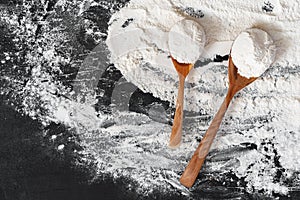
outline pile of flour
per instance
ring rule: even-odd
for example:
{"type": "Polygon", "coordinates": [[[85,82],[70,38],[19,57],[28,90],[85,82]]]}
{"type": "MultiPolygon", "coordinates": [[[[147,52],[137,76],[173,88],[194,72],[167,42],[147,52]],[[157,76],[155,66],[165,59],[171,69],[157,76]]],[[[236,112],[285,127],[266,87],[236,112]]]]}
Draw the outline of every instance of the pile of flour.
{"type": "Polygon", "coordinates": [[[254,77],[258,77],[262,75],[270,66],[273,62],[275,58],[276,52],[276,48],[271,37],[265,31],[258,29],[248,29],[240,34],[235,40],[232,47],[231,51],[231,55],[233,62],[238,69],[238,73],[243,76],[247,78],[254,77]]]}
{"type": "MultiPolygon", "coordinates": [[[[216,55],[228,55],[233,42],[240,33],[247,29],[255,27],[267,32],[273,40],[272,48],[276,48],[276,56],[272,65],[261,77],[238,94],[230,106],[212,149],[226,152],[229,149],[241,147],[245,144],[254,144],[255,149],[248,152],[241,152],[233,155],[230,159],[231,166],[225,167],[226,163],[220,161],[219,165],[211,165],[207,162],[207,170],[225,173],[229,170],[233,172],[248,183],[248,190],[264,190],[271,194],[272,192],[287,193],[289,189],[285,182],[290,179],[296,179],[299,171],[300,150],[300,126],[298,122],[300,118],[300,113],[295,111],[300,110],[300,71],[299,67],[300,59],[299,55],[300,51],[300,22],[299,3],[295,1],[275,0],[241,1],[181,0],[132,0],[127,6],[116,13],[111,17],[106,43],[111,54],[110,59],[126,78],[145,92],[152,93],[155,97],[175,103],[175,97],[177,89],[177,74],[170,59],[167,44],[169,31],[175,24],[184,19],[192,19],[202,26],[206,35],[206,44],[201,58],[187,78],[185,101],[185,110],[195,112],[199,115],[213,116],[224,99],[228,86],[227,68],[228,62],[216,63],[214,59],[216,55]],[[280,178],[276,175],[281,172],[280,178]]],[[[203,135],[207,126],[199,123],[195,125],[197,129],[189,130],[187,138],[191,138],[203,135]]],[[[185,149],[181,152],[189,159],[194,149],[185,149]]],[[[253,72],[255,76],[260,76],[265,69],[253,72]]],[[[169,135],[169,131],[165,131],[164,135],[169,135]]],[[[185,167],[180,167],[181,172],[185,167]]],[[[246,72],[244,76],[250,76],[246,72]]],[[[267,65],[271,64],[269,59],[267,65]]]]}
{"type": "Polygon", "coordinates": [[[183,63],[189,63],[193,64],[198,60],[204,49],[205,41],[205,34],[202,26],[194,21],[192,20],[181,20],[170,29],[168,39],[169,51],[173,58],[175,58],[178,62],[183,63]]]}
{"type": "MultiPolygon", "coordinates": [[[[290,10],[298,6],[290,3],[275,1],[269,1],[273,7],[272,11],[265,12],[267,4],[263,1],[254,2],[248,1],[242,3],[237,1],[233,1],[225,4],[221,2],[201,1],[167,0],[163,1],[153,0],[148,1],[132,0],[127,6],[112,16],[108,33],[108,37],[106,43],[111,53],[111,60],[121,71],[128,81],[133,83],[145,92],[150,92],[156,97],[173,102],[175,102],[175,93],[177,86],[177,74],[169,57],[168,38],[168,33],[174,25],[183,19],[191,19],[200,24],[204,29],[206,36],[206,46],[202,55],[202,60],[212,60],[216,54],[223,55],[229,54],[232,42],[242,31],[252,27],[257,27],[266,31],[272,38],[277,49],[275,61],[272,66],[282,66],[294,68],[300,61],[300,59],[297,55],[298,51],[299,31],[296,27],[300,18],[298,13],[290,14],[290,10]],[[239,13],[246,13],[241,18],[239,13]]],[[[187,84],[191,84],[186,91],[186,100],[185,109],[198,112],[200,107],[211,112],[220,104],[214,100],[215,96],[214,93],[223,94],[227,83],[227,79],[210,72],[214,63],[205,65],[197,64],[196,69],[192,71],[187,79],[187,84]],[[207,76],[213,76],[213,79],[206,79],[207,76]],[[217,84],[210,84],[215,81],[217,84]],[[204,87],[206,91],[201,91],[204,87]]],[[[221,70],[216,73],[225,73],[227,70],[221,70]]],[[[184,35],[185,29],[180,32],[184,35]]],[[[222,63],[226,66],[228,63],[222,63]]],[[[183,43],[182,48],[185,48],[183,43]]]]}

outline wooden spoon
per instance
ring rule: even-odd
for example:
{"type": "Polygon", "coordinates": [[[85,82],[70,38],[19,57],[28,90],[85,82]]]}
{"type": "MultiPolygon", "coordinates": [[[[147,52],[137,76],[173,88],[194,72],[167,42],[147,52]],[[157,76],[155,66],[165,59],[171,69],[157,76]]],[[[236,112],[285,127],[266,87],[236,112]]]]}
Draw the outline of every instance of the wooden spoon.
{"type": "Polygon", "coordinates": [[[203,27],[197,22],[193,20],[187,19],[183,19],[174,25],[169,32],[168,44],[173,64],[178,74],[179,79],[179,83],[178,94],[176,105],[176,112],[174,118],[172,130],[170,137],[169,148],[175,148],[179,146],[181,142],[182,134],[183,111],[184,93],[184,86],[185,80],[187,76],[193,67],[195,62],[196,62],[201,55],[204,49],[205,41],[205,33],[203,27]]]}
{"type": "Polygon", "coordinates": [[[219,110],[212,121],[209,127],[199,145],[187,166],[180,179],[181,184],[187,187],[192,187],[197,177],[206,157],[208,154],[211,146],[224,116],[231,101],[233,97],[237,92],[245,87],[257,79],[257,77],[249,78],[249,79],[242,76],[237,73],[237,69],[233,63],[230,55],[229,62],[228,70],[229,80],[229,88],[226,97],[219,110]]]}
{"type": "Polygon", "coordinates": [[[170,148],[175,148],[179,146],[181,142],[182,134],[182,129],[183,113],[184,93],[184,86],[185,80],[187,76],[193,67],[193,64],[190,64],[180,63],[175,59],[172,56],[171,58],[174,66],[178,74],[179,79],[178,96],[177,95],[176,109],[173,124],[169,145],[170,148]]]}

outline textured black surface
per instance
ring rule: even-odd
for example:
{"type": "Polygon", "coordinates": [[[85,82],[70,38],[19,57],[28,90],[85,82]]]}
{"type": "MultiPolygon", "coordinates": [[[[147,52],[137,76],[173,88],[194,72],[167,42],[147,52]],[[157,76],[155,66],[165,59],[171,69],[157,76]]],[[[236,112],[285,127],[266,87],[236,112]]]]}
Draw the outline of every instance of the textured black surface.
{"type": "MultiPolygon", "coordinates": [[[[0,104],[0,111],[0,200],[86,200],[100,199],[102,200],[153,199],[189,199],[179,194],[161,193],[157,191],[147,197],[143,197],[128,189],[127,187],[130,182],[125,179],[119,179],[115,181],[110,177],[106,177],[91,184],[87,183],[93,174],[93,166],[86,165],[85,167],[73,166],[77,155],[73,153],[74,149],[81,150],[74,141],[69,141],[68,148],[62,152],[58,152],[53,148],[61,142],[66,142],[68,137],[72,136],[72,133],[67,131],[64,126],[57,124],[51,124],[48,128],[48,137],[55,134],[64,133],[63,137],[53,143],[49,142],[49,138],[42,137],[42,133],[41,124],[25,116],[22,116],[6,105],[0,104]]],[[[202,183],[193,190],[192,198],[197,199],[273,199],[259,195],[259,193],[250,195],[246,193],[242,194],[240,190],[236,188],[234,182],[231,186],[226,187],[222,186],[222,181],[218,182],[204,178],[202,183]]],[[[299,192],[290,193],[290,197],[282,197],[279,199],[290,199],[295,200],[299,199],[299,192]]],[[[234,176],[229,174],[223,176],[229,178],[234,178],[234,176]]]]}
{"type": "MultiPolygon", "coordinates": [[[[99,181],[92,184],[88,184],[92,174],[92,166],[83,168],[79,168],[73,165],[76,156],[72,151],[79,148],[75,143],[68,145],[69,148],[60,153],[53,149],[58,143],[50,143],[48,139],[42,136],[41,124],[27,117],[22,116],[9,107],[1,104],[0,107],[0,194],[0,200],[46,200],[50,199],[57,200],[62,199],[69,200],[118,199],[133,199],[137,198],[133,192],[130,193],[126,188],[126,180],[120,180],[113,182],[111,178],[107,177],[103,181],[99,181]]],[[[49,135],[63,133],[64,137],[59,140],[66,140],[71,135],[62,125],[52,124],[48,127],[49,135]]]]}

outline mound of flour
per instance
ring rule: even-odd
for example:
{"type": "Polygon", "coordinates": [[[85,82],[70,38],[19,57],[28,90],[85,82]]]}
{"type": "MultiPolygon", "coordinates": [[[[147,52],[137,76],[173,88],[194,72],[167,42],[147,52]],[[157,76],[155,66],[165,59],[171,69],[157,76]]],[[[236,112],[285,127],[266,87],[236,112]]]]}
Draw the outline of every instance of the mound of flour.
{"type": "MultiPolygon", "coordinates": [[[[203,27],[206,37],[206,46],[203,52],[201,60],[212,61],[216,54],[223,55],[229,54],[233,40],[243,31],[251,27],[256,27],[261,28],[270,34],[273,40],[277,50],[274,65],[290,67],[295,67],[300,62],[300,58],[297,55],[299,52],[300,31],[296,28],[299,24],[300,14],[294,12],[292,16],[289,10],[298,6],[290,3],[275,1],[270,1],[268,5],[263,1],[252,2],[248,1],[243,2],[235,1],[228,3],[192,0],[194,1],[182,0],[166,0],[162,1],[156,0],[132,0],[127,6],[114,14],[110,20],[108,35],[106,43],[111,53],[110,59],[126,78],[129,81],[133,83],[145,92],[149,92],[163,100],[167,100],[175,103],[175,95],[177,88],[177,74],[169,57],[170,53],[168,45],[169,31],[179,22],[184,19],[190,19],[198,23],[203,27]],[[245,13],[241,18],[240,13],[245,13]]],[[[219,105],[219,102],[215,100],[215,93],[221,95],[225,93],[227,81],[226,73],[226,69],[220,68],[213,70],[214,63],[205,62],[207,65],[199,64],[195,64],[195,69],[191,71],[187,79],[186,98],[185,109],[198,112],[200,107],[203,113],[213,113],[219,105]]],[[[185,30],[181,29],[179,33],[185,33],[185,30]]],[[[226,61],[222,64],[227,66],[226,61]]],[[[250,88],[255,87],[251,84],[250,88]]]]}
{"type": "Polygon", "coordinates": [[[276,51],[276,47],[271,37],[265,31],[258,29],[248,29],[240,34],[236,39],[233,44],[231,52],[231,55],[233,62],[238,69],[238,73],[243,76],[247,78],[254,77],[258,77],[262,75],[270,66],[273,62],[275,58],[276,51]]]}
{"type": "Polygon", "coordinates": [[[198,23],[192,20],[182,20],[171,28],[168,39],[169,49],[172,56],[174,58],[179,62],[182,63],[190,63],[194,64],[199,58],[203,51],[205,43],[205,35],[203,27],[198,23]]]}

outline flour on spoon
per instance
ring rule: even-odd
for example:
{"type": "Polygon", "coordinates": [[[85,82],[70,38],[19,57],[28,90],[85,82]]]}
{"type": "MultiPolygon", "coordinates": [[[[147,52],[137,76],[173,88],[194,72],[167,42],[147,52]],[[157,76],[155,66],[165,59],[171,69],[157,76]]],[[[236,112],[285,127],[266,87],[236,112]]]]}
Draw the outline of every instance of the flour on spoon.
{"type": "Polygon", "coordinates": [[[205,41],[205,35],[203,27],[198,23],[192,20],[183,20],[173,26],[169,33],[168,43],[170,52],[173,58],[174,58],[180,63],[184,63],[188,64],[189,63],[193,64],[198,60],[204,49],[205,41]]]}
{"type": "Polygon", "coordinates": [[[265,31],[258,29],[248,29],[240,34],[236,39],[233,44],[231,52],[231,55],[233,62],[238,69],[238,73],[243,76],[247,78],[254,77],[258,77],[262,75],[271,65],[274,61],[276,53],[276,47],[271,37],[265,31]]]}

